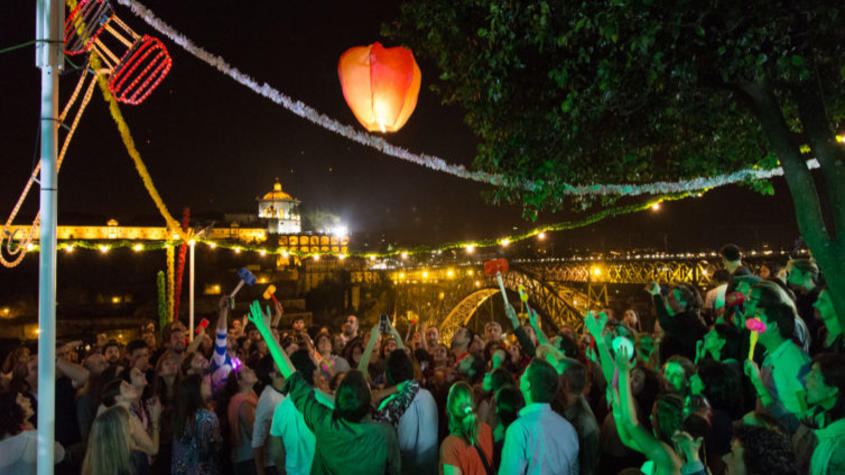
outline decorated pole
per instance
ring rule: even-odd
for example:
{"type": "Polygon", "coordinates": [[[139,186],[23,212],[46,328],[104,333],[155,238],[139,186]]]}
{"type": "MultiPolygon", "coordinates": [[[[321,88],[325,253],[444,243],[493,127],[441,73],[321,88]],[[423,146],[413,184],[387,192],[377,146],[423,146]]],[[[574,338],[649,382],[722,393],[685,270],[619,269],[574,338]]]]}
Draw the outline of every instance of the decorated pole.
{"type": "Polygon", "coordinates": [[[40,190],[40,212],[41,220],[39,242],[40,247],[39,262],[39,302],[38,306],[39,324],[38,357],[38,413],[37,474],[42,475],[52,474],[54,469],[55,403],[56,280],[57,216],[57,197],[58,87],[58,79],[63,59],[62,52],[63,43],[61,33],[64,21],[64,3],[57,0],[38,0],[36,15],[36,66],[41,69],[40,144],[41,175],[40,190]]]}
{"type": "MultiPolygon", "coordinates": [[[[175,284],[173,307],[173,321],[178,320],[182,293],[182,286],[184,273],[185,261],[187,246],[187,242],[183,241],[179,246],[178,258],[176,271],[175,284]]],[[[190,216],[190,208],[183,208],[183,216],[181,225],[183,232],[187,232],[190,216]]]]}

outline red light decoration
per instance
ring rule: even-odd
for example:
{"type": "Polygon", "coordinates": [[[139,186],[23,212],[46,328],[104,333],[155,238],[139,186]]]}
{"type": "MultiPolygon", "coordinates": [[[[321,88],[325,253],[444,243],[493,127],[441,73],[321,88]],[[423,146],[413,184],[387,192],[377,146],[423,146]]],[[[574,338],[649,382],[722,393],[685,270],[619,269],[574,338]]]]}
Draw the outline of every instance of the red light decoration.
{"type": "Polygon", "coordinates": [[[109,2],[105,0],[81,0],[72,11],[65,23],[64,37],[66,43],[64,52],[69,55],[76,55],[88,51],[114,14],[114,10],[109,2]]]}
{"type": "Polygon", "coordinates": [[[135,41],[132,46],[123,56],[109,78],[109,88],[119,102],[135,105],[140,104],[158,85],[168,73],[172,64],[171,58],[162,42],[155,38],[145,35],[135,41]]]}
{"type": "Polygon", "coordinates": [[[415,108],[421,83],[421,73],[411,51],[403,47],[385,48],[377,42],[371,45],[350,48],[341,55],[338,65],[338,74],[346,102],[359,122],[370,132],[396,132],[407,122],[415,108]]]}

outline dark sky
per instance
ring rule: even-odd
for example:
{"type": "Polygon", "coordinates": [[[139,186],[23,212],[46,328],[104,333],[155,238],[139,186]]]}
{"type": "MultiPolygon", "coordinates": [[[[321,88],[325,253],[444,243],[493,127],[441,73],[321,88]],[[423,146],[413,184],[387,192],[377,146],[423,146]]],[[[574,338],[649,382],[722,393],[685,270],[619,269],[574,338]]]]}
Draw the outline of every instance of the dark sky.
{"type": "MultiPolygon", "coordinates": [[[[287,191],[308,205],[338,213],[354,233],[382,233],[401,244],[435,244],[449,240],[490,237],[532,225],[521,219],[519,206],[493,207],[480,197],[487,187],[409,164],[349,141],[300,118],[252,92],[193,57],[143,23],[126,8],[115,4],[116,14],[138,33],[161,37],[174,60],[169,75],[142,105],[121,107],[139,149],[163,197],[174,216],[186,205],[195,212],[256,210],[255,197],[270,189],[277,175],[287,191]]],[[[143,2],[161,18],[212,53],[220,55],[243,72],[345,123],[358,125],[343,99],[336,72],[338,57],[347,48],[380,40],[379,25],[399,14],[396,1],[344,2],[148,0],[143,2]]],[[[580,231],[557,233],[554,240],[577,247],[663,246],[666,233],[670,247],[683,250],[717,246],[725,241],[790,243],[797,234],[791,204],[782,181],[777,181],[775,199],[735,187],[715,191],[705,197],[666,205],[662,211],[612,219],[580,231]]],[[[121,142],[98,90],[83,118],[60,174],[59,220],[82,213],[128,222],[157,215],[121,142]]],[[[31,47],[0,55],[0,139],[4,168],[0,180],[0,210],[5,218],[23,186],[32,164],[39,104],[39,72],[34,66],[34,51],[31,47]]],[[[415,114],[400,132],[386,137],[391,143],[469,166],[477,143],[456,107],[444,107],[428,87],[439,74],[432,65],[418,58],[424,80],[415,114]]],[[[34,38],[34,2],[6,2],[0,21],[0,49],[34,38]]],[[[78,76],[71,73],[62,79],[60,104],[64,104],[78,76]]],[[[547,223],[571,219],[572,213],[543,214],[539,221],[547,223]]],[[[23,214],[31,215],[37,204],[37,193],[31,195],[23,214]]]]}

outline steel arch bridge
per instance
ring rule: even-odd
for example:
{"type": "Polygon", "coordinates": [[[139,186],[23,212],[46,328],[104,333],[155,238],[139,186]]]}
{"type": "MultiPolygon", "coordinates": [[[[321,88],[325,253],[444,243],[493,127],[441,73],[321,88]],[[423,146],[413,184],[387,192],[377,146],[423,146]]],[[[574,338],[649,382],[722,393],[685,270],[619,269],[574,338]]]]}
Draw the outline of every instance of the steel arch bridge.
{"type": "MultiPolygon", "coordinates": [[[[607,302],[607,285],[631,284],[643,285],[653,281],[663,284],[682,282],[692,283],[703,289],[713,285],[713,275],[721,266],[721,260],[715,252],[702,253],[635,255],[620,256],[530,259],[515,259],[511,261],[510,271],[503,276],[506,289],[515,296],[519,287],[524,285],[529,295],[529,305],[539,313],[544,323],[559,328],[565,326],[581,327],[583,313],[588,309],[605,306],[607,302]]],[[[485,275],[482,269],[483,262],[447,263],[434,263],[425,268],[402,268],[403,262],[396,261],[397,270],[370,270],[352,273],[351,282],[362,285],[381,283],[389,280],[395,284],[397,295],[394,306],[397,311],[414,310],[424,319],[439,327],[442,334],[448,336],[458,327],[467,323],[483,304],[500,293],[495,278],[485,275]]],[[[785,251],[752,252],[743,257],[743,262],[753,268],[764,262],[784,262],[789,257],[785,251]]],[[[512,304],[519,304],[517,299],[511,298],[512,304]]]]}
{"type": "MultiPolygon", "coordinates": [[[[495,277],[484,275],[480,269],[465,269],[464,272],[447,275],[446,279],[434,278],[419,281],[409,280],[400,274],[393,276],[398,288],[396,306],[399,312],[409,309],[417,311],[421,317],[435,324],[447,340],[458,327],[467,323],[481,306],[497,295],[501,294],[495,277]]],[[[524,287],[529,295],[528,305],[538,313],[544,325],[550,325],[558,330],[565,326],[580,327],[582,314],[591,304],[586,294],[572,287],[547,283],[531,272],[512,265],[510,270],[503,277],[504,285],[509,294],[516,295],[520,287],[524,287]]],[[[512,305],[517,308],[521,305],[518,300],[510,299],[512,305]]]]}

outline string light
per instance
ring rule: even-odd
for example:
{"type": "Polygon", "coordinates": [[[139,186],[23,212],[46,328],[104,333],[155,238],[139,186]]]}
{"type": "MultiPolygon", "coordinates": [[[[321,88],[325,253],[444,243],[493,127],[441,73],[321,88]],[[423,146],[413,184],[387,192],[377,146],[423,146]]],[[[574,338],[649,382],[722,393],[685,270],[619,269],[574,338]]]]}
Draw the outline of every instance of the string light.
{"type": "Polygon", "coordinates": [[[451,278],[452,277],[454,276],[454,271],[452,269],[448,269],[447,272],[447,276],[451,278]]]}
{"type": "Polygon", "coordinates": [[[208,242],[208,244],[211,249],[215,249],[216,247],[216,243],[212,242],[208,242]]]}
{"type": "Polygon", "coordinates": [[[342,253],[338,255],[338,259],[341,261],[343,261],[346,257],[346,255],[342,253]]]}
{"type": "Polygon", "coordinates": [[[314,256],[313,254],[313,259],[314,261],[318,261],[320,260],[320,256],[319,254],[315,254],[314,256]]]}
{"type": "Polygon", "coordinates": [[[28,243],[26,246],[27,250],[30,251],[34,249],[35,247],[36,246],[32,243],[28,243]]]}
{"type": "Polygon", "coordinates": [[[143,250],[144,249],[143,245],[139,244],[135,244],[133,247],[133,249],[135,252],[139,252],[143,250]]]}
{"type": "Polygon", "coordinates": [[[233,249],[236,254],[240,254],[241,250],[241,248],[240,247],[236,247],[233,249]]]}
{"type": "Polygon", "coordinates": [[[470,244],[465,247],[467,255],[468,254],[472,254],[474,251],[475,250],[475,246],[470,244]]]}
{"type": "Polygon", "coordinates": [[[65,252],[69,254],[73,252],[74,248],[74,246],[72,245],[68,245],[70,246],[65,247],[65,252]]]}
{"type": "Polygon", "coordinates": [[[661,208],[661,207],[660,203],[655,203],[651,206],[651,210],[657,212],[655,211],[659,211],[661,208]]]}
{"type": "Polygon", "coordinates": [[[544,232],[540,232],[538,235],[538,239],[540,240],[544,240],[546,236],[544,232]]]}
{"type": "Polygon", "coordinates": [[[500,241],[500,242],[503,247],[507,247],[510,243],[510,240],[507,238],[505,238],[500,241]]]}
{"type": "Polygon", "coordinates": [[[100,252],[104,254],[108,252],[110,248],[108,247],[110,246],[102,245],[99,248],[100,252]]]}
{"type": "Polygon", "coordinates": [[[422,274],[421,273],[423,279],[424,279],[428,278],[428,274],[429,275],[427,271],[423,271],[422,274]]]}
{"type": "Polygon", "coordinates": [[[406,260],[408,257],[409,256],[408,253],[403,251],[401,254],[401,259],[406,260]]]}
{"type": "Polygon", "coordinates": [[[264,255],[265,257],[267,253],[266,249],[261,249],[260,248],[259,253],[263,258],[264,255]]]}

